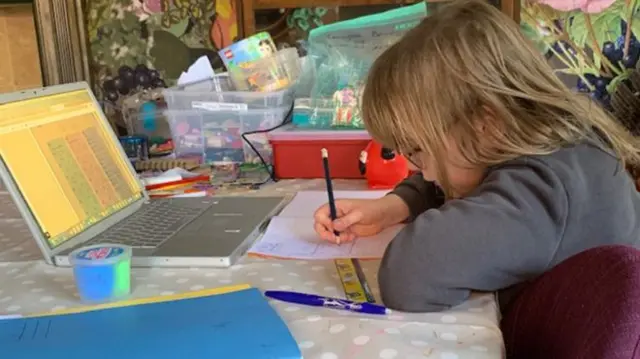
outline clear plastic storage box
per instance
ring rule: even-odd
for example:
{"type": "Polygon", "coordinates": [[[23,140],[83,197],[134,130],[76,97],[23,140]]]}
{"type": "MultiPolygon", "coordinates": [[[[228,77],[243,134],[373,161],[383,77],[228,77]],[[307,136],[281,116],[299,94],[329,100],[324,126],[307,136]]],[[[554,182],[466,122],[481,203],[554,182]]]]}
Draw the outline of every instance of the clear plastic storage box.
{"type": "Polygon", "coordinates": [[[233,91],[233,86],[228,74],[220,74],[211,79],[188,85],[165,89],[163,94],[169,110],[173,111],[180,110],[206,110],[210,111],[227,110],[236,110],[240,111],[257,109],[274,108],[284,106],[292,106],[294,97],[293,87],[277,91],[267,92],[233,91]]]}
{"type": "Polygon", "coordinates": [[[289,87],[276,91],[237,91],[229,74],[218,74],[210,79],[164,90],[163,95],[168,107],[167,115],[174,141],[176,157],[201,157],[205,163],[217,164],[238,163],[261,163],[260,155],[267,163],[271,163],[271,148],[265,133],[247,134],[249,132],[269,130],[281,124],[293,106],[295,83],[299,75],[299,60],[296,50],[280,52],[273,60],[280,64],[287,75],[289,87]],[[260,157],[241,137],[245,133],[247,138],[259,152],[260,157]]]}
{"type": "Polygon", "coordinates": [[[247,134],[248,132],[269,130],[281,124],[291,107],[277,107],[272,109],[258,109],[239,111],[234,110],[216,111],[191,110],[187,111],[169,111],[168,115],[174,140],[176,157],[201,157],[205,163],[215,164],[238,163],[260,163],[260,159],[253,149],[243,140],[242,134],[246,134],[245,136],[259,152],[262,157],[267,163],[271,163],[272,151],[265,133],[247,134]]]}
{"type": "Polygon", "coordinates": [[[171,130],[165,111],[160,110],[150,113],[144,113],[140,112],[136,113],[130,113],[126,118],[127,129],[129,134],[134,135],[144,135],[150,138],[159,137],[170,139],[172,137],[171,130]]]}

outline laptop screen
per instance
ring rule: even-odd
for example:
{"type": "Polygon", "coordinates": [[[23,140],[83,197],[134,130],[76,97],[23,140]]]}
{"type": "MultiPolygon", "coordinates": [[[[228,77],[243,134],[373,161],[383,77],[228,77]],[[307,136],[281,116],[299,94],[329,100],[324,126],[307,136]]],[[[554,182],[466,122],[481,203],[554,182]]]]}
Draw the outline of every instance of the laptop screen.
{"type": "Polygon", "coordinates": [[[50,247],[54,248],[80,233],[86,228],[142,197],[142,190],[120,151],[106,122],[101,116],[101,110],[91,95],[85,89],[0,104],[0,157],[33,215],[50,247]]]}

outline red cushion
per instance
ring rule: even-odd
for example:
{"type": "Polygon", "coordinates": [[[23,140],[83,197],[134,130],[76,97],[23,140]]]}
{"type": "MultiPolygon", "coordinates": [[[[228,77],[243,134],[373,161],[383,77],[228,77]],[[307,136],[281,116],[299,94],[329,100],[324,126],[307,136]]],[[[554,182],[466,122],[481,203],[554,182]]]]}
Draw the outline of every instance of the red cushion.
{"type": "Polygon", "coordinates": [[[575,358],[596,359],[619,359],[640,358],[640,251],[631,247],[619,246],[606,246],[587,250],[566,260],[528,285],[506,310],[502,322],[507,358],[571,359],[575,358]]]}

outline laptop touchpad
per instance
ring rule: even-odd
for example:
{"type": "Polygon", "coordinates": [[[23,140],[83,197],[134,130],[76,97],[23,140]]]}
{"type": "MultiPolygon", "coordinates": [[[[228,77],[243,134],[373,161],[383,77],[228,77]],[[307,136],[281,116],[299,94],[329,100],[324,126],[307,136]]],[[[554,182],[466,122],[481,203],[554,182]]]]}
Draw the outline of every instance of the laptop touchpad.
{"type": "Polygon", "coordinates": [[[161,246],[153,255],[158,256],[213,257],[223,257],[231,255],[247,238],[257,228],[269,219],[269,215],[276,209],[283,199],[278,197],[260,198],[238,197],[236,198],[216,198],[217,203],[204,213],[180,231],[172,238],[161,246]]]}

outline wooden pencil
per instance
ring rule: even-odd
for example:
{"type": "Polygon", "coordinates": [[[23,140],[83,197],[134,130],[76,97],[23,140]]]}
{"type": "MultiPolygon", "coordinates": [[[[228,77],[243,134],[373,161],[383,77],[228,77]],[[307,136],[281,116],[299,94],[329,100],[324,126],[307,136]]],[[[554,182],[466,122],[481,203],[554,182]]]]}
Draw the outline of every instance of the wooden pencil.
{"type": "MultiPolygon", "coordinates": [[[[324,173],[325,178],[329,204],[331,219],[334,220],[337,218],[337,212],[333,190],[332,186],[332,182],[330,174],[328,155],[328,151],[326,148],[322,148],[321,151],[323,161],[324,173]]],[[[339,232],[334,229],[334,233],[336,236],[336,243],[340,244],[339,232]]]]}

